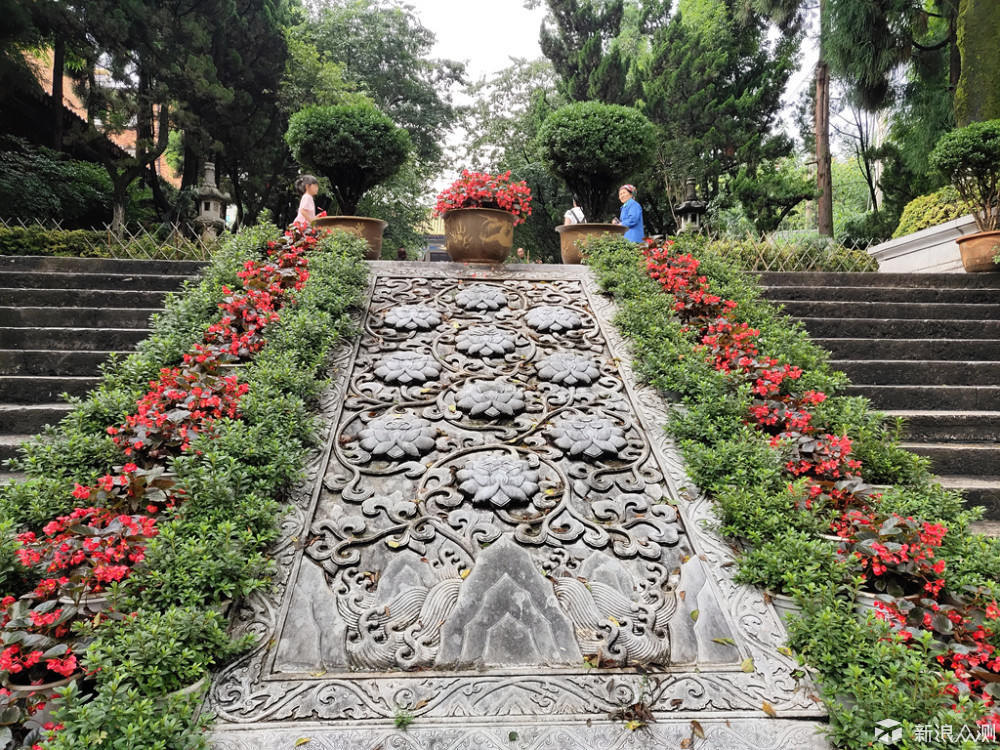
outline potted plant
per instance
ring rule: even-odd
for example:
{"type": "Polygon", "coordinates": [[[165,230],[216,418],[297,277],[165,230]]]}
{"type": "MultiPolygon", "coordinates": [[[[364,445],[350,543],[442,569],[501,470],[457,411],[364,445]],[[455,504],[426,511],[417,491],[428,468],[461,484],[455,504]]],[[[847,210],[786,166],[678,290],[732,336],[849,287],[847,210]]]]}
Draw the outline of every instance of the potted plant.
{"type": "Polygon", "coordinates": [[[446,248],[452,260],[462,262],[483,262],[502,263],[507,257],[513,244],[513,228],[531,215],[531,193],[525,181],[512,182],[510,171],[497,175],[463,170],[461,176],[437,196],[434,216],[444,216],[446,248]]]}
{"type": "Polygon", "coordinates": [[[956,239],[966,272],[995,271],[999,268],[993,259],[1000,248],[1000,119],[983,122],[976,122],[943,135],[929,156],[931,166],[943,174],[954,186],[963,200],[974,206],[974,216],[979,232],[956,239]]]}
{"type": "Polygon", "coordinates": [[[609,232],[624,233],[625,227],[603,223],[613,218],[609,207],[622,180],[646,166],[655,146],[655,127],[645,116],[633,108],[596,102],[577,102],[560,108],[546,119],[538,133],[543,159],[549,170],[565,181],[571,192],[578,197],[587,223],[559,226],[555,230],[560,233],[564,262],[580,262],[576,244],[581,237],[609,232]]]}
{"type": "Polygon", "coordinates": [[[314,226],[343,229],[366,239],[371,247],[366,259],[373,260],[381,257],[382,235],[387,223],[379,219],[354,216],[359,202],[367,191],[396,174],[403,165],[412,149],[409,134],[369,102],[328,106],[310,106],[292,115],[285,138],[297,162],[328,179],[341,215],[316,218],[314,226]]]}

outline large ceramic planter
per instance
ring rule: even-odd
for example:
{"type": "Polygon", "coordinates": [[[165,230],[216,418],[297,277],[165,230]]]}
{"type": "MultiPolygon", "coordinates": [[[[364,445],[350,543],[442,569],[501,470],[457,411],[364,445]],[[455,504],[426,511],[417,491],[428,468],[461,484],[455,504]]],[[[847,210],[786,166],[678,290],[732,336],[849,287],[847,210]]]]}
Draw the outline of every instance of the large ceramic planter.
{"type": "Polygon", "coordinates": [[[955,240],[959,246],[963,267],[967,273],[1000,271],[1000,267],[992,260],[1000,248],[1000,231],[989,231],[987,232],[980,232],[960,237],[955,240]]]}
{"type": "Polygon", "coordinates": [[[513,230],[515,218],[511,213],[499,209],[479,208],[463,208],[446,211],[443,216],[444,221],[446,249],[451,260],[458,262],[485,263],[503,263],[509,255],[513,242],[513,230]]]}
{"type": "Polygon", "coordinates": [[[624,235],[628,228],[622,225],[606,223],[578,223],[573,224],[557,226],[556,230],[560,235],[562,262],[566,264],[581,264],[582,256],[578,241],[582,239],[609,234],[624,235]]]}
{"type": "Polygon", "coordinates": [[[352,216],[325,216],[314,219],[312,223],[314,227],[331,230],[335,229],[348,232],[364,239],[369,244],[369,250],[365,255],[365,260],[377,260],[381,258],[384,231],[387,226],[387,222],[376,218],[352,216]]]}

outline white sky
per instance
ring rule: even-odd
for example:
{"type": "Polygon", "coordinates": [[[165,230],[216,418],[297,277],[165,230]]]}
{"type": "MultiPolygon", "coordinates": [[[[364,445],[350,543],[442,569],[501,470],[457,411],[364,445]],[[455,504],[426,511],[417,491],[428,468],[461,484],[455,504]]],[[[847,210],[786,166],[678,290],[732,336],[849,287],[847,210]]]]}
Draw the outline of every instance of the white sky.
{"type": "Polygon", "coordinates": [[[520,57],[532,60],[542,56],[538,43],[540,25],[545,15],[544,3],[534,10],[524,9],[523,0],[468,0],[462,3],[451,0],[406,0],[414,8],[423,25],[436,36],[436,43],[431,52],[432,57],[465,61],[469,78],[471,82],[510,66],[510,57],[520,57]]]}

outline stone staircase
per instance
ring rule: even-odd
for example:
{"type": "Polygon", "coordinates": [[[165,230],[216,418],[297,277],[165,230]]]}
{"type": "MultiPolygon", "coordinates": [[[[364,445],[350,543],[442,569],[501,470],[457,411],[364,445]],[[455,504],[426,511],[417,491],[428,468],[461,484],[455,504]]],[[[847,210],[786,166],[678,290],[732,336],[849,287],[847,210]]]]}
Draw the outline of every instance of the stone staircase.
{"type": "MultiPolygon", "coordinates": [[[[161,308],[164,297],[205,265],[201,262],[4,256],[0,258],[0,472],[5,471],[1,462],[16,455],[17,445],[49,424],[57,424],[69,410],[60,394],[84,395],[99,382],[99,365],[113,352],[128,351],[149,334],[149,316],[161,308]]],[[[0,473],[0,482],[9,479],[11,475],[0,473]]]]}
{"type": "Polygon", "coordinates": [[[874,407],[888,415],[904,417],[907,427],[905,448],[931,459],[931,466],[944,487],[961,490],[969,504],[985,506],[987,520],[1000,521],[1000,274],[763,273],[761,280],[767,298],[783,305],[787,314],[802,321],[816,343],[832,353],[832,366],[845,372],[853,382],[847,393],[868,398],[874,407]]]}

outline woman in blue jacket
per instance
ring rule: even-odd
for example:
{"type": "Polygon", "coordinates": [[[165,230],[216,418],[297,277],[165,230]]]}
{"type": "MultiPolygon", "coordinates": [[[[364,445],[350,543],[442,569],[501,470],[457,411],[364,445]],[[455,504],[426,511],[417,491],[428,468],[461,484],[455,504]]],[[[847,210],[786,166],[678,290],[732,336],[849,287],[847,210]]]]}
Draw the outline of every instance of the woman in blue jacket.
{"type": "Polygon", "coordinates": [[[623,225],[628,228],[624,235],[627,240],[637,243],[641,242],[644,237],[643,215],[641,205],[633,198],[637,188],[630,184],[625,184],[618,190],[618,197],[622,204],[619,217],[613,220],[613,223],[623,225]]]}

